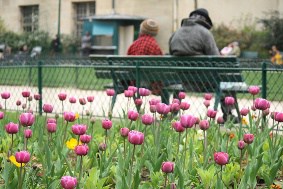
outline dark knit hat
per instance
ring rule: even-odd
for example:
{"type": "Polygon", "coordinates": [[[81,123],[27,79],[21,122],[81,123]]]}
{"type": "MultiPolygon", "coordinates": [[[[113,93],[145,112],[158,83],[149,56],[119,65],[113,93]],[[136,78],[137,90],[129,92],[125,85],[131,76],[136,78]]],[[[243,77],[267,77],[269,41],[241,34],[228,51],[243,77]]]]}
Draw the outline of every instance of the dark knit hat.
{"type": "Polygon", "coordinates": [[[140,33],[143,34],[148,34],[154,36],[156,36],[158,32],[159,28],[157,23],[152,19],[147,19],[143,21],[140,26],[140,33]]]}
{"type": "Polygon", "coordinates": [[[190,17],[195,14],[200,15],[204,17],[205,17],[206,21],[211,25],[211,28],[213,26],[212,22],[209,16],[209,14],[207,10],[203,8],[198,8],[200,9],[197,9],[191,12],[189,16],[190,17]]]}

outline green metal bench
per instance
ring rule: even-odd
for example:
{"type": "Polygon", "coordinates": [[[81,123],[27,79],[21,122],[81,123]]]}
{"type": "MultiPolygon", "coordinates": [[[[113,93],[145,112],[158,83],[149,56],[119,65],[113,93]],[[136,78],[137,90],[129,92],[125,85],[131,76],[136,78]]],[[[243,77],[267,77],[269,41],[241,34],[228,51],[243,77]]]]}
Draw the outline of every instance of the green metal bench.
{"type": "MultiPolygon", "coordinates": [[[[240,92],[247,92],[248,87],[244,81],[239,68],[239,63],[236,57],[203,56],[187,57],[165,56],[120,56],[110,55],[102,57],[91,56],[92,61],[103,58],[107,65],[97,65],[96,70],[96,77],[102,79],[112,79],[113,83],[112,87],[117,91],[123,92],[128,87],[128,83],[125,81],[133,81],[134,85],[138,87],[143,87],[151,89],[151,83],[154,82],[159,81],[162,86],[161,94],[160,95],[163,103],[169,103],[170,92],[176,93],[180,91],[203,93],[211,92],[216,94],[214,108],[217,109],[222,95],[232,95],[236,99],[236,94],[240,92]]],[[[113,106],[116,98],[115,96],[113,103],[113,106]]],[[[236,108],[238,112],[237,103],[236,108]]]]}

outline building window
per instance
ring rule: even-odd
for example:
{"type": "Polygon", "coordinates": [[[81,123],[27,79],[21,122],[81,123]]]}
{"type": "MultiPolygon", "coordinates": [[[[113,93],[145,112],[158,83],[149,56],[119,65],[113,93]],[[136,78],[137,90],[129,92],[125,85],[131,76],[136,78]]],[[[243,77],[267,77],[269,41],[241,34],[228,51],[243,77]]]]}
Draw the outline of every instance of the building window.
{"type": "Polygon", "coordinates": [[[20,7],[21,11],[21,20],[22,28],[24,32],[33,32],[38,30],[39,10],[39,6],[37,5],[34,5],[30,6],[22,6],[20,7]]]}
{"type": "Polygon", "coordinates": [[[75,32],[78,37],[82,36],[82,32],[83,20],[81,20],[85,17],[95,15],[95,6],[96,6],[95,2],[84,2],[80,3],[74,3],[75,17],[74,21],[75,23],[75,32]]]}

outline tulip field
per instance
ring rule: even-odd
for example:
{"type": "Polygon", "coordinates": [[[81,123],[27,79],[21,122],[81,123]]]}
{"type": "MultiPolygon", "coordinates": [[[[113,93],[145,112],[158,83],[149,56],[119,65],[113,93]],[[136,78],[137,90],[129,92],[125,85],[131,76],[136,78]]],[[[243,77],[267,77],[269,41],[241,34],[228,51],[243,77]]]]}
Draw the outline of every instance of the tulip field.
{"type": "MultiPolygon", "coordinates": [[[[156,98],[150,98],[151,91],[145,88],[137,88],[131,85],[124,93],[124,97],[127,104],[119,118],[112,118],[113,112],[110,104],[103,118],[96,118],[92,110],[99,98],[92,96],[77,99],[63,92],[56,94],[58,98],[51,101],[61,105],[61,113],[53,112],[54,104],[46,103],[42,105],[43,115],[39,115],[36,103],[30,103],[40,99],[42,95],[32,94],[29,90],[21,91],[22,99],[12,102],[18,106],[17,111],[8,111],[7,101],[14,101],[13,95],[8,91],[0,91],[1,95],[0,104],[1,141],[0,148],[0,188],[11,189],[95,189],[188,189],[192,188],[207,189],[213,188],[222,189],[282,188],[283,170],[282,162],[283,158],[283,142],[281,137],[283,117],[283,112],[270,108],[272,103],[267,99],[259,98],[260,88],[256,86],[249,87],[249,94],[253,100],[251,104],[239,108],[240,112],[240,123],[235,123],[235,119],[229,115],[225,120],[222,112],[214,110],[210,105],[214,97],[209,93],[203,94],[203,105],[206,111],[201,114],[190,111],[191,102],[186,101],[187,93],[181,92],[169,105],[162,103],[156,98]],[[67,109],[66,103],[78,103],[85,108],[81,111],[71,108],[67,109]]],[[[228,110],[235,106],[235,99],[231,96],[225,96],[224,103],[228,110]]],[[[111,99],[116,92],[112,89],[107,89],[104,96],[111,99]]]]}

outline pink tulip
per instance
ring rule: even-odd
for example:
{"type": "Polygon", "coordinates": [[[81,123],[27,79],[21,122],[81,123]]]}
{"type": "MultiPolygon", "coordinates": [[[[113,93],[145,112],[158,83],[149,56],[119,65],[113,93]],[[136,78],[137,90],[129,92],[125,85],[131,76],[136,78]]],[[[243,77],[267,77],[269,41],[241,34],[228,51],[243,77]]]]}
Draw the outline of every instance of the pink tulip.
{"type": "Polygon", "coordinates": [[[134,102],[136,106],[141,106],[143,102],[141,98],[136,98],[134,102]]]}
{"type": "Polygon", "coordinates": [[[179,92],[178,97],[180,99],[185,99],[186,95],[186,93],[184,92],[179,92]]]}
{"type": "Polygon", "coordinates": [[[112,121],[107,119],[106,119],[102,121],[102,129],[103,127],[106,131],[107,130],[111,129],[112,125],[112,121]]]}
{"type": "Polygon", "coordinates": [[[178,112],[180,109],[180,105],[177,103],[173,103],[171,104],[170,105],[170,111],[174,113],[174,112],[178,112]]]}
{"type": "Polygon", "coordinates": [[[74,122],[76,119],[76,114],[73,112],[64,112],[64,120],[68,122],[74,122]]]}
{"type": "Polygon", "coordinates": [[[24,134],[25,138],[31,138],[32,136],[32,130],[30,129],[26,129],[25,131],[24,129],[24,134]]]}
{"type": "Polygon", "coordinates": [[[220,124],[224,124],[225,121],[223,117],[221,116],[217,118],[217,123],[220,124]]]}
{"type": "Polygon", "coordinates": [[[249,109],[244,107],[240,110],[240,114],[243,116],[245,116],[249,113],[249,109]]]}
{"type": "Polygon", "coordinates": [[[128,141],[132,144],[137,145],[141,145],[144,141],[144,135],[143,133],[138,131],[133,130],[129,132],[128,135],[128,141]]]}
{"type": "Polygon", "coordinates": [[[204,95],[204,99],[207,100],[211,100],[213,96],[211,93],[207,93],[205,94],[204,95]]]}
{"type": "Polygon", "coordinates": [[[167,114],[170,112],[170,106],[164,103],[159,103],[157,104],[156,105],[156,111],[160,114],[166,115],[167,114]]]}
{"type": "Polygon", "coordinates": [[[185,128],[191,128],[196,124],[196,120],[197,120],[195,116],[191,115],[182,115],[180,119],[181,125],[185,128]]]}
{"type": "Polygon", "coordinates": [[[125,127],[123,128],[121,128],[120,131],[120,135],[123,137],[128,137],[129,129],[125,127]]]}
{"type": "Polygon", "coordinates": [[[212,109],[208,109],[207,114],[207,116],[211,118],[215,118],[217,113],[218,112],[212,109]]]}
{"type": "Polygon", "coordinates": [[[238,141],[238,149],[243,150],[245,147],[245,142],[243,140],[239,140],[241,141],[238,141]]]}
{"type": "Polygon", "coordinates": [[[47,123],[57,123],[57,120],[53,118],[48,118],[47,121],[47,123]]]}
{"type": "Polygon", "coordinates": [[[16,103],[17,106],[20,106],[21,105],[21,101],[19,100],[17,100],[16,103]]]}
{"type": "Polygon", "coordinates": [[[227,153],[223,152],[218,152],[214,153],[214,160],[216,164],[217,162],[217,164],[222,166],[227,164],[229,160],[229,155],[227,153]]]}
{"type": "Polygon", "coordinates": [[[135,93],[136,93],[138,89],[136,88],[138,87],[132,86],[128,86],[128,90],[130,90],[134,92],[135,93]]]}
{"type": "Polygon", "coordinates": [[[124,92],[124,96],[129,98],[134,96],[134,92],[131,90],[125,90],[124,92]]]}
{"type": "Polygon", "coordinates": [[[80,156],[84,156],[88,154],[89,148],[86,144],[82,145],[77,145],[74,150],[77,155],[80,156]]]}
{"type": "Polygon", "coordinates": [[[23,125],[24,127],[31,126],[32,126],[35,121],[35,116],[31,113],[22,113],[19,118],[19,120],[22,126],[23,125]]]}
{"type": "Polygon", "coordinates": [[[65,93],[59,93],[58,96],[59,100],[62,101],[66,100],[67,96],[67,94],[65,93]]]}
{"type": "Polygon", "coordinates": [[[209,121],[207,120],[201,120],[199,124],[200,129],[203,130],[207,130],[210,126],[209,121]]]}
{"type": "Polygon", "coordinates": [[[52,113],[53,109],[53,106],[49,104],[44,104],[43,107],[43,111],[46,113],[52,113]]]}
{"type": "Polygon", "coordinates": [[[74,97],[70,97],[69,100],[69,102],[73,104],[76,103],[76,98],[74,97]]]}
{"type": "Polygon", "coordinates": [[[274,116],[274,120],[278,122],[283,122],[283,112],[275,112],[277,113],[273,115],[276,115],[274,116]]]}
{"type": "Polygon", "coordinates": [[[254,139],[254,135],[252,134],[244,134],[243,139],[245,143],[250,144],[252,143],[254,139]]]}
{"type": "Polygon", "coordinates": [[[4,112],[0,112],[0,119],[1,121],[4,117],[4,112]]]}
{"type": "Polygon", "coordinates": [[[94,96],[88,96],[87,99],[88,102],[93,102],[94,100],[94,96]]]}
{"type": "Polygon", "coordinates": [[[256,109],[263,110],[268,109],[266,108],[270,108],[270,102],[265,99],[261,98],[256,98],[254,104],[256,109]]]}
{"type": "Polygon", "coordinates": [[[234,97],[230,96],[226,96],[224,100],[225,105],[232,106],[230,105],[234,105],[235,101],[234,97]]]}
{"type": "Polygon", "coordinates": [[[41,96],[40,94],[34,94],[34,99],[36,100],[40,100],[41,96]]]}
{"type": "Polygon", "coordinates": [[[5,99],[6,100],[10,98],[10,93],[8,92],[5,92],[1,93],[2,100],[3,99],[5,99]]]}
{"type": "Polygon", "coordinates": [[[57,126],[57,124],[53,122],[48,122],[46,126],[47,127],[47,131],[50,133],[52,133],[56,132],[57,126]]]}
{"type": "Polygon", "coordinates": [[[175,103],[179,105],[181,104],[179,103],[181,103],[179,99],[173,98],[175,99],[173,99],[171,104],[175,103]]]}
{"type": "Polygon", "coordinates": [[[159,99],[151,99],[150,101],[149,99],[149,104],[152,105],[156,105],[161,102],[159,99]]]}
{"type": "Polygon", "coordinates": [[[161,168],[162,172],[167,173],[172,173],[174,170],[174,163],[173,162],[167,161],[168,162],[163,162],[161,168]]]}
{"type": "Polygon", "coordinates": [[[128,114],[128,119],[130,119],[132,121],[136,121],[138,119],[139,115],[139,113],[133,110],[129,110],[127,116],[128,114]]]}
{"type": "Polygon", "coordinates": [[[79,102],[81,105],[85,105],[86,103],[86,99],[84,98],[79,98],[79,102]]]}
{"type": "Polygon", "coordinates": [[[87,127],[86,125],[80,124],[76,124],[72,126],[72,132],[76,135],[82,135],[86,133],[87,127]]]}
{"type": "Polygon", "coordinates": [[[180,104],[180,109],[184,110],[188,110],[190,108],[190,104],[187,102],[182,101],[180,104]]]}
{"type": "Polygon", "coordinates": [[[86,143],[85,144],[90,142],[92,137],[89,135],[85,134],[80,136],[80,140],[82,143],[86,143]]]}
{"type": "Polygon", "coordinates": [[[152,113],[156,113],[156,105],[150,105],[150,112],[152,113]]]}
{"type": "Polygon", "coordinates": [[[185,131],[185,128],[182,126],[180,121],[174,121],[176,122],[172,122],[172,126],[175,130],[175,131],[180,133],[185,131]]]}
{"type": "Polygon", "coordinates": [[[115,94],[115,90],[113,89],[106,89],[106,92],[107,96],[114,96],[115,94]]]}
{"type": "Polygon", "coordinates": [[[210,100],[204,100],[203,104],[208,108],[210,105],[210,100]]]}
{"type": "Polygon", "coordinates": [[[248,92],[253,95],[256,95],[260,92],[260,88],[257,86],[251,86],[248,88],[248,92]]]}
{"type": "Polygon", "coordinates": [[[152,115],[150,114],[144,114],[143,116],[142,114],[141,120],[142,118],[142,123],[145,125],[151,125],[154,121],[154,119],[152,115]]]}
{"type": "Polygon", "coordinates": [[[143,88],[139,88],[139,92],[140,96],[149,96],[151,92],[150,91],[149,89],[143,88]]]}
{"type": "Polygon", "coordinates": [[[74,177],[68,176],[64,176],[62,177],[60,182],[62,187],[65,189],[74,189],[76,187],[77,183],[77,179],[74,177]]]}
{"type": "Polygon", "coordinates": [[[29,152],[25,151],[18,151],[20,152],[16,152],[15,155],[16,161],[19,163],[28,163],[30,160],[30,156],[29,152]]]}
{"type": "Polygon", "coordinates": [[[22,91],[22,96],[26,98],[28,98],[30,95],[30,91],[22,91]]]}
{"type": "Polygon", "coordinates": [[[19,130],[19,125],[12,122],[9,123],[5,125],[5,129],[8,134],[16,134],[19,130]]]}

